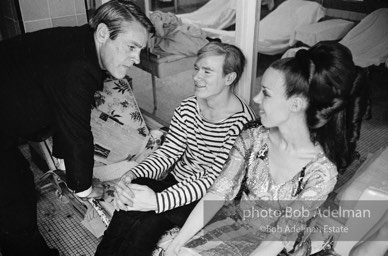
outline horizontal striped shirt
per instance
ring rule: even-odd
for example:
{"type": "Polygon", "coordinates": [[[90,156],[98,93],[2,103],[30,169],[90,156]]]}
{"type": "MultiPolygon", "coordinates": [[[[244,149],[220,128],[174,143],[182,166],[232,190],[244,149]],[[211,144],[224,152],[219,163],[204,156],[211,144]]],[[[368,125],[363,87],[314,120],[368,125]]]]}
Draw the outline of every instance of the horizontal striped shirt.
{"type": "Polygon", "coordinates": [[[183,101],[175,110],[165,142],[154,153],[149,156],[141,163],[130,170],[138,177],[146,177],[154,179],[159,179],[163,176],[165,171],[175,164],[172,174],[178,182],[178,183],[161,192],[156,193],[158,206],[157,213],[163,212],[181,206],[191,203],[202,198],[205,193],[219,175],[237,136],[238,136],[244,125],[255,118],[254,113],[250,107],[240,100],[242,105],[243,110],[234,114],[221,122],[215,123],[207,121],[201,116],[197,100],[195,95],[183,101]]]}

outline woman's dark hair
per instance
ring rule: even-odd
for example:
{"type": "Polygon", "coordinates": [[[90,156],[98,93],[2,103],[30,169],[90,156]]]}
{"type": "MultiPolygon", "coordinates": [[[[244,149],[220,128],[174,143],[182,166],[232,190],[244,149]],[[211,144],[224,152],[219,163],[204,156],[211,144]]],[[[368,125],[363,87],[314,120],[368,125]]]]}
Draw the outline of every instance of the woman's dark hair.
{"type": "Polygon", "coordinates": [[[225,43],[217,42],[218,41],[213,41],[208,43],[199,50],[197,54],[198,60],[205,57],[210,56],[224,56],[223,71],[224,75],[234,72],[236,73],[236,77],[230,87],[234,88],[240,79],[244,70],[246,62],[245,56],[239,48],[233,45],[225,43]]]}
{"type": "Polygon", "coordinates": [[[356,143],[359,138],[362,118],[366,110],[367,102],[367,88],[364,74],[361,69],[356,67],[353,62],[350,50],[337,42],[329,41],[319,43],[307,50],[299,50],[293,58],[287,58],[279,60],[273,63],[271,67],[284,73],[286,84],[286,95],[288,98],[294,95],[299,95],[305,97],[309,103],[306,112],[306,118],[307,124],[310,130],[311,138],[314,143],[318,142],[322,147],[325,153],[330,160],[335,163],[340,172],[350,164],[353,160],[355,155],[356,143]]]}
{"type": "Polygon", "coordinates": [[[129,0],[111,0],[104,4],[99,7],[95,12],[93,16],[89,21],[90,27],[95,31],[100,23],[104,23],[108,27],[110,34],[110,39],[114,40],[121,31],[122,33],[122,26],[124,22],[138,22],[145,27],[149,34],[154,34],[155,29],[153,25],[146,15],[142,11],[139,7],[129,0]]]}

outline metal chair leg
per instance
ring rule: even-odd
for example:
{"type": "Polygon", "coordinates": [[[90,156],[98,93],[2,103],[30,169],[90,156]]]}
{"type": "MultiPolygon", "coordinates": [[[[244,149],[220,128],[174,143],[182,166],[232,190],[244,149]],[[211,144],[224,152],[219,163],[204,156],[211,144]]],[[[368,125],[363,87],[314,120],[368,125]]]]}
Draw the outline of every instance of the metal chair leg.
{"type": "Polygon", "coordinates": [[[56,189],[55,193],[58,197],[58,198],[62,200],[66,190],[67,190],[67,186],[66,184],[56,172],[56,171],[60,172],[60,170],[49,170],[41,176],[37,182],[38,186],[41,190],[45,189],[49,187],[53,187],[56,189]],[[52,181],[44,185],[40,185],[41,182],[51,178],[52,178],[52,181]]]}
{"type": "Polygon", "coordinates": [[[153,114],[155,113],[157,109],[157,105],[156,90],[156,84],[155,77],[152,73],[151,75],[152,77],[152,85],[153,101],[153,106],[154,104],[153,110],[153,114]]]}

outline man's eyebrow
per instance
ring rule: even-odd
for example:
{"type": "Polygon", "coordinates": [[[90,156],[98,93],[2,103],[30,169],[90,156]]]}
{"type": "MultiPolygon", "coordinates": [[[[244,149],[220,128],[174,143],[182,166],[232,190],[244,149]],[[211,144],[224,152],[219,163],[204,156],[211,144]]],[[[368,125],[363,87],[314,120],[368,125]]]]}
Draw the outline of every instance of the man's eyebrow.
{"type": "MultiPolygon", "coordinates": [[[[206,71],[213,71],[215,70],[207,66],[202,66],[201,68],[205,70],[206,71]]],[[[198,64],[196,63],[194,63],[194,68],[199,68],[198,64]]]]}
{"type": "Polygon", "coordinates": [[[146,47],[145,46],[143,47],[142,45],[135,41],[131,41],[128,43],[132,44],[137,47],[142,49],[146,47]]]}
{"type": "Polygon", "coordinates": [[[267,91],[271,91],[272,90],[267,87],[261,84],[261,89],[263,89],[267,91]]]}
{"type": "Polygon", "coordinates": [[[213,69],[209,67],[205,66],[201,68],[205,69],[203,70],[209,71],[213,71],[213,69]]]}

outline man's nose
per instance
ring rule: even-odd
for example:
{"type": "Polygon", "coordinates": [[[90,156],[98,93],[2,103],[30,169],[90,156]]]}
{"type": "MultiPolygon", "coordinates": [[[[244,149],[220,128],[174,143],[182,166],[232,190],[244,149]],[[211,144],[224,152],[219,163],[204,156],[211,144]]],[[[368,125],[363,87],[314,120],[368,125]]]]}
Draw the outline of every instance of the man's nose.
{"type": "Polygon", "coordinates": [[[196,80],[200,80],[202,77],[201,71],[199,70],[195,70],[193,73],[193,79],[196,80]]]}
{"type": "Polygon", "coordinates": [[[139,64],[140,62],[140,51],[141,50],[137,51],[132,54],[131,55],[131,59],[135,64],[139,64]]]}
{"type": "Polygon", "coordinates": [[[140,62],[140,54],[138,54],[133,57],[133,61],[135,64],[139,64],[140,62]]]}
{"type": "Polygon", "coordinates": [[[262,94],[260,91],[255,97],[254,95],[253,101],[258,104],[260,104],[262,99],[261,93],[262,94]]]}

